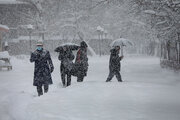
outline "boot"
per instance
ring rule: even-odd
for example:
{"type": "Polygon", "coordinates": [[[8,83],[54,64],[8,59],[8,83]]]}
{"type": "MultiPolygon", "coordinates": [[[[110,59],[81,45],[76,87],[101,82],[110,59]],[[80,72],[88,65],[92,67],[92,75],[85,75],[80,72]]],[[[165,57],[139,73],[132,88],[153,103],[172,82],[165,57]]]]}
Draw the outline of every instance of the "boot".
{"type": "Polygon", "coordinates": [[[111,80],[107,78],[106,82],[111,82],[111,80]]]}
{"type": "Polygon", "coordinates": [[[44,93],[47,93],[49,88],[49,86],[50,85],[46,84],[44,86],[44,93]]]}
{"type": "Polygon", "coordinates": [[[83,77],[77,77],[77,82],[83,82],[83,77]]]}
{"type": "Polygon", "coordinates": [[[71,82],[67,82],[67,87],[71,85],[71,82]]]}
{"type": "Polygon", "coordinates": [[[37,86],[37,88],[38,96],[39,96],[43,95],[42,86],[37,86]]]}
{"type": "Polygon", "coordinates": [[[38,96],[40,96],[44,94],[42,92],[38,92],[38,96]]]}

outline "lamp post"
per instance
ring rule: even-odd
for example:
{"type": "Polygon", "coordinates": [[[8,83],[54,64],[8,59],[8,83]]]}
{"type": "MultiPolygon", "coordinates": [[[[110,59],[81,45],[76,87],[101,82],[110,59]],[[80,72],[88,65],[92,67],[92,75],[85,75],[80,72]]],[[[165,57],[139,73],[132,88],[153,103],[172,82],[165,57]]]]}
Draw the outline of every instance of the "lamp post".
{"type": "Polygon", "coordinates": [[[108,32],[105,30],[104,33],[104,37],[106,40],[108,32]]]}
{"type": "Polygon", "coordinates": [[[99,56],[101,56],[103,52],[102,53],[104,46],[101,45],[103,45],[104,33],[104,28],[102,28],[101,31],[101,36],[100,43],[101,47],[100,45],[101,49],[101,55],[99,56]]]}
{"type": "Polygon", "coordinates": [[[31,36],[33,29],[33,25],[29,24],[28,26],[27,24],[27,29],[29,33],[29,42],[30,52],[32,49],[31,36]]]}
{"type": "Polygon", "coordinates": [[[100,26],[98,26],[97,29],[98,34],[99,38],[99,51],[100,57],[102,53],[100,52],[102,52],[101,49],[101,40],[103,35],[104,29],[100,26]]]}

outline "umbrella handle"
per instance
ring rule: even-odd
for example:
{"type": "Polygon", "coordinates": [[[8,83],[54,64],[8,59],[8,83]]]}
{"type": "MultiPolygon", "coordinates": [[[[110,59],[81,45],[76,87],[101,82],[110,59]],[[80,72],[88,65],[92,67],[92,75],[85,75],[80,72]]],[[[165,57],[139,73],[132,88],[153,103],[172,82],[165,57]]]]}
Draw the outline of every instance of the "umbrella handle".
{"type": "Polygon", "coordinates": [[[121,56],[123,56],[123,46],[121,46],[122,50],[121,48],[121,56]]]}

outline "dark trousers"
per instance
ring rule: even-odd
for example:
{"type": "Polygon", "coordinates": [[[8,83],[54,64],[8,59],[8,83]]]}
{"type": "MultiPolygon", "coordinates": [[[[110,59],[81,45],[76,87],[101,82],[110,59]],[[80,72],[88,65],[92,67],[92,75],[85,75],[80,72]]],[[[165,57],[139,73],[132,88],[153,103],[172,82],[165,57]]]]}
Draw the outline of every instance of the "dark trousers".
{"type": "Polygon", "coordinates": [[[83,82],[84,76],[77,76],[77,82],[83,82]]]}
{"type": "MultiPolygon", "coordinates": [[[[37,88],[38,96],[43,95],[43,92],[42,85],[41,85],[37,86],[37,88]]],[[[44,86],[44,92],[47,93],[49,88],[49,86],[50,85],[46,84],[44,86]]]]}
{"type": "Polygon", "coordinates": [[[66,86],[66,75],[67,77],[67,86],[70,86],[71,84],[71,73],[70,72],[64,73],[66,72],[61,72],[61,77],[63,86],[66,86]]]}
{"type": "Polygon", "coordinates": [[[120,71],[110,71],[109,75],[106,81],[107,82],[111,81],[114,76],[115,75],[118,81],[121,82],[122,82],[122,80],[121,76],[120,71]]]}

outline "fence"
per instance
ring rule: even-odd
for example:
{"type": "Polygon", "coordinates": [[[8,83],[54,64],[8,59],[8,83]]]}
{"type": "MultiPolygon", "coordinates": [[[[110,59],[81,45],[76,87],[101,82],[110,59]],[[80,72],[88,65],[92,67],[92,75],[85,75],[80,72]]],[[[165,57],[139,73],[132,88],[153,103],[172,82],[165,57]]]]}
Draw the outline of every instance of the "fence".
{"type": "Polygon", "coordinates": [[[161,45],[161,55],[160,64],[162,68],[170,68],[176,70],[180,70],[180,42],[176,41],[165,41],[167,42],[162,42],[161,45]]]}

